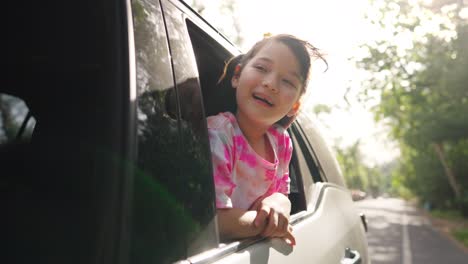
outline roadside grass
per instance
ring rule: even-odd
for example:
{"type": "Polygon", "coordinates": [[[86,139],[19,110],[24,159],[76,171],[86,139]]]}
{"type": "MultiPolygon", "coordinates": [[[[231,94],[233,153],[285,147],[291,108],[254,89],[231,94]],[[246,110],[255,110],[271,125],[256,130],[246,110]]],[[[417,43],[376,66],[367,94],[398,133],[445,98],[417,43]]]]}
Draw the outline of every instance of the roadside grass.
{"type": "Polygon", "coordinates": [[[446,233],[465,247],[465,249],[468,249],[468,219],[464,218],[461,213],[455,210],[433,210],[429,212],[432,219],[434,219],[433,224],[434,224],[442,229],[440,230],[446,233]]]}
{"type": "Polygon", "coordinates": [[[459,241],[464,244],[465,247],[468,247],[468,228],[458,228],[454,230],[453,229],[452,233],[455,238],[459,241]]]}
{"type": "Polygon", "coordinates": [[[434,217],[443,219],[447,220],[458,221],[462,221],[464,220],[460,212],[455,210],[436,210],[438,209],[430,211],[430,214],[434,217]]]}

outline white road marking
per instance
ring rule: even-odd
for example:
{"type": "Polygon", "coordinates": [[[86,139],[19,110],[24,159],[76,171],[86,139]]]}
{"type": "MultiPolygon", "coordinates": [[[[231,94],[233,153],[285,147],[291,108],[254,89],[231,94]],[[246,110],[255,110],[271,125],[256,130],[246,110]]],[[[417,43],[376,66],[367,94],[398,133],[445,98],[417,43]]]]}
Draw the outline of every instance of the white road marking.
{"type": "Polygon", "coordinates": [[[407,226],[408,224],[408,218],[406,214],[407,213],[403,213],[402,218],[402,264],[412,264],[412,256],[411,252],[409,235],[407,226]]]}

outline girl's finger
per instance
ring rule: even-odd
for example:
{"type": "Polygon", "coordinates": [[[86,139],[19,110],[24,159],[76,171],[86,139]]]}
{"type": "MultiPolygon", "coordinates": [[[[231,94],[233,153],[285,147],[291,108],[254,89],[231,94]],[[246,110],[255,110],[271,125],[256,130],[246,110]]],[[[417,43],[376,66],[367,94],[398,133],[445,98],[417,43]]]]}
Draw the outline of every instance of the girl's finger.
{"type": "Polygon", "coordinates": [[[288,230],[288,220],[283,217],[279,216],[278,219],[278,225],[276,229],[271,236],[274,237],[284,237],[286,234],[288,230]]]}
{"type": "Polygon", "coordinates": [[[289,226],[289,220],[286,216],[282,215],[280,215],[280,217],[281,225],[279,225],[279,229],[282,234],[280,235],[284,235],[288,232],[290,224],[289,226]]]}
{"type": "Polygon", "coordinates": [[[263,234],[264,237],[269,237],[273,235],[276,230],[278,226],[278,215],[274,210],[273,208],[270,208],[270,213],[268,218],[268,222],[263,234]]]}
{"type": "Polygon", "coordinates": [[[257,214],[254,220],[254,223],[255,227],[258,227],[264,223],[267,219],[269,215],[270,214],[271,208],[265,205],[263,205],[257,212],[257,214]]]}
{"type": "Polygon", "coordinates": [[[260,196],[262,197],[257,198],[257,200],[250,206],[249,210],[253,210],[257,211],[260,206],[261,203],[264,198],[265,197],[260,196]]]}
{"type": "Polygon", "coordinates": [[[295,246],[296,245],[296,241],[294,236],[291,232],[287,232],[287,233],[283,238],[285,242],[292,246],[295,246]]]}

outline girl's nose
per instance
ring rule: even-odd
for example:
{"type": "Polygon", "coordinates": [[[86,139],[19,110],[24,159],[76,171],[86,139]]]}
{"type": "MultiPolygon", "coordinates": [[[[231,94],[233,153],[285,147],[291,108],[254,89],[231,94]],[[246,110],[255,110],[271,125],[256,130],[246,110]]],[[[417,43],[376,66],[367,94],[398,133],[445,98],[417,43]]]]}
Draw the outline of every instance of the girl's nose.
{"type": "Polygon", "coordinates": [[[263,86],[268,88],[269,89],[274,93],[277,93],[278,92],[278,88],[277,87],[272,80],[271,80],[267,78],[263,80],[262,83],[263,86]]]}

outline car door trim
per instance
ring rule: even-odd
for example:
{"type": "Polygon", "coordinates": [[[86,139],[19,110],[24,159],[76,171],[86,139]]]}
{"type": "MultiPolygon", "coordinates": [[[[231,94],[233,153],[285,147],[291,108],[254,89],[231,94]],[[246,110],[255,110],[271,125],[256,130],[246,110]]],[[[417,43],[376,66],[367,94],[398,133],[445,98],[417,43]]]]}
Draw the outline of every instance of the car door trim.
{"type": "Polygon", "coordinates": [[[321,203],[326,189],[333,188],[334,188],[338,189],[347,193],[349,193],[349,191],[343,187],[334,183],[316,182],[313,187],[314,189],[312,198],[308,206],[309,209],[306,211],[302,211],[295,214],[291,216],[290,223],[293,225],[306,219],[314,215],[321,203]]]}
{"type": "MultiPolygon", "coordinates": [[[[212,263],[219,260],[223,257],[239,251],[244,249],[256,243],[266,240],[266,238],[249,238],[242,240],[233,242],[226,244],[220,244],[218,248],[215,248],[190,257],[185,260],[182,260],[176,263],[181,264],[185,264],[189,263],[194,264],[205,264],[212,263]]],[[[341,186],[331,183],[319,182],[314,184],[314,194],[312,199],[310,205],[309,209],[305,211],[301,211],[291,216],[290,223],[294,225],[307,219],[313,216],[317,210],[320,205],[322,201],[326,190],[330,188],[335,188],[345,192],[349,193],[349,191],[341,186]]]]}

